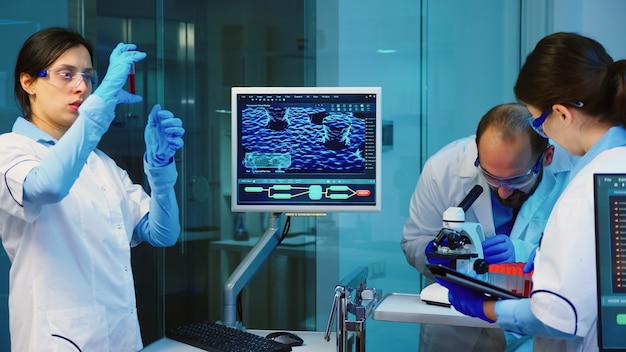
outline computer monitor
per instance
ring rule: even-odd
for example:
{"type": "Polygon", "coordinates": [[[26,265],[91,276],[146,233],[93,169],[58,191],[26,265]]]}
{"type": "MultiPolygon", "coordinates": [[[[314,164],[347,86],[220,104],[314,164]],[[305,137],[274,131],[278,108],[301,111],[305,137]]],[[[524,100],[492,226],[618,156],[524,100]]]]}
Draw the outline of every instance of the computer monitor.
{"type": "Polygon", "coordinates": [[[381,87],[232,87],[232,183],[231,210],[237,212],[317,213],[338,212],[368,212],[381,210],[381,87]]]}
{"type": "Polygon", "coordinates": [[[600,352],[609,351],[626,351],[626,174],[594,174],[596,241],[598,332],[598,344],[600,352]]]}

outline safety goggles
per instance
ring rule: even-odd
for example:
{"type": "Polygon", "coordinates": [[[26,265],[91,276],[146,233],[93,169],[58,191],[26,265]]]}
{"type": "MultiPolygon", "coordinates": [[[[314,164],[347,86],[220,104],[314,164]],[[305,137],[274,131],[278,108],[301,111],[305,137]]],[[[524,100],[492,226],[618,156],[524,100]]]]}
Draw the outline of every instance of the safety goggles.
{"type": "Polygon", "coordinates": [[[540,156],[534,166],[525,173],[515,176],[503,178],[491,174],[485,170],[480,165],[479,158],[477,157],[474,164],[481,171],[487,182],[490,186],[497,189],[503,186],[507,187],[509,189],[521,189],[531,184],[535,178],[536,175],[540,172],[545,152],[545,150],[540,156]]]}
{"type": "Polygon", "coordinates": [[[83,80],[89,89],[94,89],[98,82],[97,74],[95,70],[91,69],[84,71],[78,71],[75,67],[64,65],[62,66],[55,67],[48,69],[44,69],[38,72],[37,76],[48,80],[51,84],[61,88],[76,88],[83,80]]]}
{"type": "MultiPolygon", "coordinates": [[[[550,138],[544,133],[543,125],[547,118],[552,112],[552,107],[542,113],[539,117],[535,118],[530,117],[530,123],[532,127],[541,137],[546,138],[550,138]]],[[[572,106],[580,108],[584,106],[584,102],[576,101],[578,102],[565,103],[568,105],[572,105],[572,106]]]]}
{"type": "Polygon", "coordinates": [[[550,108],[542,113],[538,118],[530,118],[530,123],[534,131],[542,137],[544,138],[548,138],[543,129],[543,124],[552,111],[552,109],[550,108]]]}

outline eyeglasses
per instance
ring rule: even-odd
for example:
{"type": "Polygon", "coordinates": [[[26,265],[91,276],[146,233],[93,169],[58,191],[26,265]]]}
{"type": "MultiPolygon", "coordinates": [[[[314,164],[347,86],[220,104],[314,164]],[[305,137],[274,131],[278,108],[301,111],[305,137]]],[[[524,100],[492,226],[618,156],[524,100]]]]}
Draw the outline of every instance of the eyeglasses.
{"type": "MultiPolygon", "coordinates": [[[[541,137],[545,138],[549,138],[545,133],[543,128],[543,124],[552,111],[552,107],[542,113],[538,118],[530,118],[530,123],[532,127],[541,137]]],[[[584,102],[576,101],[578,102],[565,103],[576,107],[580,108],[584,106],[584,102]]]]}
{"type": "Polygon", "coordinates": [[[543,159],[545,152],[545,150],[539,157],[537,161],[533,167],[526,172],[522,174],[515,176],[503,178],[491,174],[485,170],[480,166],[479,158],[477,157],[474,164],[481,171],[487,182],[491,187],[498,188],[504,186],[510,189],[520,189],[525,187],[532,183],[534,176],[540,172],[543,159]]]}
{"type": "Polygon", "coordinates": [[[93,89],[98,84],[98,80],[96,71],[92,69],[80,72],[73,66],[64,66],[66,65],[38,71],[37,76],[43,78],[47,78],[51,84],[61,88],[76,88],[83,80],[88,88],[93,89]]]}

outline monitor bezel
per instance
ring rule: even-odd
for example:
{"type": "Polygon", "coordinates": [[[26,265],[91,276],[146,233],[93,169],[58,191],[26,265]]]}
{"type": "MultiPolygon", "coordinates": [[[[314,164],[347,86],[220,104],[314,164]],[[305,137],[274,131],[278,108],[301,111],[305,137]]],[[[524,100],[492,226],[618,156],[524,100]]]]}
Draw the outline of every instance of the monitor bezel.
{"type": "Polygon", "coordinates": [[[300,214],[325,214],[331,212],[381,212],[381,186],[382,182],[381,177],[382,124],[381,105],[381,87],[366,87],[231,87],[231,212],[266,212],[300,214]],[[239,136],[237,96],[241,94],[323,94],[375,94],[376,98],[375,143],[375,156],[376,160],[375,169],[375,204],[371,205],[268,205],[258,205],[238,204],[238,146],[239,136]]]}

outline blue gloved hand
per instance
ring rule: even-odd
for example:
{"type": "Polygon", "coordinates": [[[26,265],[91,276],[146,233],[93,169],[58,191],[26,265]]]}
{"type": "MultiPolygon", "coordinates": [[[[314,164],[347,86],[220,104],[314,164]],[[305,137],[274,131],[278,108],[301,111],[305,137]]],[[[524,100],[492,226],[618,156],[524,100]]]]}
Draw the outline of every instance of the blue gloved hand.
{"type": "Polygon", "coordinates": [[[116,105],[120,103],[134,103],[142,101],[142,97],[138,95],[132,94],[127,92],[122,89],[127,81],[132,64],[142,60],[146,57],[146,53],[135,50],[137,45],[131,44],[119,43],[111,54],[108,68],[106,74],[93,94],[99,96],[108,104],[116,105]]]}
{"type": "Polygon", "coordinates": [[[515,262],[515,250],[512,242],[508,235],[499,234],[492,237],[485,239],[482,243],[484,258],[488,263],[493,264],[515,262]]]}
{"type": "Polygon", "coordinates": [[[523,268],[523,273],[527,273],[525,274],[531,273],[534,269],[534,262],[538,246],[536,246],[532,251],[529,256],[523,268]]]}
{"type": "Polygon", "coordinates": [[[172,162],[176,151],[182,147],[184,143],[182,137],[185,132],[182,126],[182,120],[175,117],[170,111],[162,110],[159,104],[155,104],[151,112],[150,112],[144,134],[146,147],[146,154],[145,159],[148,164],[154,167],[161,167],[167,165],[172,162]]]}
{"type": "Polygon", "coordinates": [[[479,318],[488,322],[493,323],[494,321],[485,316],[483,304],[489,297],[463,286],[436,277],[435,281],[448,289],[448,299],[451,305],[458,311],[466,315],[479,318]]]}
{"type": "MultiPolygon", "coordinates": [[[[453,260],[449,257],[438,257],[432,254],[436,254],[436,251],[433,247],[434,239],[427,244],[427,245],[424,251],[426,260],[428,264],[438,265],[439,264],[452,269],[452,262],[453,260]]],[[[441,245],[447,245],[447,239],[445,239],[441,245]]]]}

